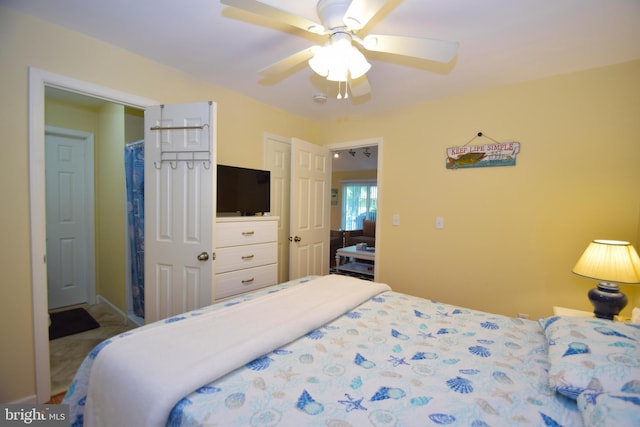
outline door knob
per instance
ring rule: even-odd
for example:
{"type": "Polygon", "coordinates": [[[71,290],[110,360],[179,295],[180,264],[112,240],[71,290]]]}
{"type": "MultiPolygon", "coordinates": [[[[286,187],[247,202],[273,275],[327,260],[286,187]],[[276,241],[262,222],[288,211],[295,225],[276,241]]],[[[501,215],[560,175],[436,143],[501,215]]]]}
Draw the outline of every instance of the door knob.
{"type": "Polygon", "coordinates": [[[204,251],[197,256],[198,261],[207,261],[209,258],[208,252],[204,251]]]}
{"type": "Polygon", "coordinates": [[[294,237],[294,242],[299,242],[301,241],[301,237],[297,236],[294,237]]]}

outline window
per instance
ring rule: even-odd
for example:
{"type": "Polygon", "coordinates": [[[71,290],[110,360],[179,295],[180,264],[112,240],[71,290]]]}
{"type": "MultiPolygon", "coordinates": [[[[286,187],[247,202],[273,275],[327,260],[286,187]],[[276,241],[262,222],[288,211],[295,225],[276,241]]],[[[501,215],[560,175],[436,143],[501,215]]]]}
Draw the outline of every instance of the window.
{"type": "Polygon", "coordinates": [[[351,181],[342,183],[342,217],[341,221],[343,230],[348,230],[363,229],[363,219],[372,220],[376,220],[377,200],[377,183],[374,179],[364,181],[351,181]]]}

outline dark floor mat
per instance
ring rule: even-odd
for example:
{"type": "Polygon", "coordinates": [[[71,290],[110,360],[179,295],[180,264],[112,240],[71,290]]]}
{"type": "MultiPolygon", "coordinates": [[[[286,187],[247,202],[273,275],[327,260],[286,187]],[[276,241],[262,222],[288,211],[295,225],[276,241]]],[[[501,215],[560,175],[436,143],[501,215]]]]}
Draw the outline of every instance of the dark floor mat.
{"type": "Polygon", "coordinates": [[[98,328],[100,325],[84,308],[75,308],[68,310],[49,314],[51,322],[49,329],[49,339],[51,340],[98,328]]]}

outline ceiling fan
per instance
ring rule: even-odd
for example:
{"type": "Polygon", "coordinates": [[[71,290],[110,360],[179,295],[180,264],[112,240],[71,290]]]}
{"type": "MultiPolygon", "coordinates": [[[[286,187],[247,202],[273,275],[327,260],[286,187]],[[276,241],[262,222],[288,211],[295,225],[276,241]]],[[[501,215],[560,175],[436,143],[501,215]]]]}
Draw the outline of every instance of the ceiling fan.
{"type": "MultiPolygon", "coordinates": [[[[348,84],[352,95],[359,96],[368,94],[371,90],[366,74],[371,66],[360,50],[385,53],[441,62],[449,62],[457,54],[458,42],[413,37],[370,34],[361,39],[357,34],[387,4],[389,0],[319,0],[316,8],[321,24],[255,0],[220,0],[223,4],[276,20],[317,35],[328,36],[325,45],[309,47],[263,69],[258,73],[268,77],[278,75],[307,60],[314,72],[332,81],[348,84]]],[[[345,98],[349,96],[345,88],[345,98]]],[[[338,99],[343,96],[339,92],[338,99]]]]}

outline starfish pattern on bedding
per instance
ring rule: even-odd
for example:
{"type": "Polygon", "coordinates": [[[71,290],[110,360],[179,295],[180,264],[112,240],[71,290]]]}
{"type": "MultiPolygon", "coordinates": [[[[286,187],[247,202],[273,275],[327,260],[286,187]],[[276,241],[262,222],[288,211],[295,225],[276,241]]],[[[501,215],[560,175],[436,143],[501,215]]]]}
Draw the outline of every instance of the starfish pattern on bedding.
{"type": "Polygon", "coordinates": [[[392,363],[393,367],[396,367],[402,365],[408,365],[410,364],[406,362],[404,357],[400,358],[392,355],[391,354],[390,359],[387,360],[392,363]]]}
{"type": "Polygon", "coordinates": [[[417,334],[419,337],[426,338],[424,339],[429,338],[437,339],[431,332],[427,333],[428,332],[420,332],[417,334]]]}
{"type": "Polygon", "coordinates": [[[280,370],[278,374],[274,376],[277,378],[281,378],[288,382],[290,381],[292,377],[299,375],[299,373],[292,372],[293,367],[289,367],[286,371],[282,370],[280,370]]]}
{"type": "Polygon", "coordinates": [[[362,410],[367,411],[367,408],[363,406],[362,405],[363,398],[357,399],[352,398],[349,394],[345,393],[347,400],[339,400],[338,402],[346,406],[346,412],[349,412],[353,410],[362,410]]]}

